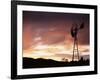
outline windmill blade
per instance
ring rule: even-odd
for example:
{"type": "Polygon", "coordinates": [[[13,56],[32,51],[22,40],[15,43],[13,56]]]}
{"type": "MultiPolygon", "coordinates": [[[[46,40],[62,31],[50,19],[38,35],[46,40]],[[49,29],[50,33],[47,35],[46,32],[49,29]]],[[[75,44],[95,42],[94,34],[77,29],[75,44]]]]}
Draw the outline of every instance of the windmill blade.
{"type": "Polygon", "coordinates": [[[74,28],[79,26],[75,23],[73,23],[72,26],[74,28]]]}
{"type": "Polygon", "coordinates": [[[84,27],[84,23],[81,24],[79,29],[83,29],[84,27]]]}
{"type": "Polygon", "coordinates": [[[73,28],[72,26],[71,31],[71,36],[74,37],[73,28]]]}

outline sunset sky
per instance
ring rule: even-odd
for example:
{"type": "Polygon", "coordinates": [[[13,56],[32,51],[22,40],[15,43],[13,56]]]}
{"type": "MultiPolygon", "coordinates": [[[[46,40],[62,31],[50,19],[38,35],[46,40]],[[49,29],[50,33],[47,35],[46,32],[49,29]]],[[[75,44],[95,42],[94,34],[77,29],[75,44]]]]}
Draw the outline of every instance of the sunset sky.
{"type": "Polygon", "coordinates": [[[23,57],[28,57],[36,59],[38,58],[51,59],[59,61],[62,61],[62,58],[65,58],[69,60],[69,62],[72,58],[73,48],[73,39],[70,33],[70,29],[71,29],[73,23],[76,23],[79,27],[81,23],[84,22],[84,27],[83,29],[79,31],[78,38],[79,50],[80,56],[84,56],[84,58],[88,59],[90,54],[89,47],[89,28],[89,14],[85,14],[65,13],[61,13],[43,12],[25,11],[23,11],[23,57]]]}

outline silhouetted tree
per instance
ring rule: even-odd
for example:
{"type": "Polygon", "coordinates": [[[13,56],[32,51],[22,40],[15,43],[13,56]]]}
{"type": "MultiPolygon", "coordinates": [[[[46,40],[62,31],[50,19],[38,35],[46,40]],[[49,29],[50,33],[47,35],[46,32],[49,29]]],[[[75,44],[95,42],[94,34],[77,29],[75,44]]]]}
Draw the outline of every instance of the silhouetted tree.
{"type": "Polygon", "coordinates": [[[80,61],[84,61],[83,57],[81,57],[80,61]]]}
{"type": "Polygon", "coordinates": [[[65,62],[68,62],[68,59],[64,58],[61,59],[65,62]]]}

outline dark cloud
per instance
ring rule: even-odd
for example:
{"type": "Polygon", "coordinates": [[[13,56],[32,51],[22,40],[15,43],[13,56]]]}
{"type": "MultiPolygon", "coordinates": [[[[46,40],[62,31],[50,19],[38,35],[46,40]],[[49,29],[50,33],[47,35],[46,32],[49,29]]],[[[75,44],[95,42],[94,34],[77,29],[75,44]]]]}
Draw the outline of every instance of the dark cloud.
{"type": "Polygon", "coordinates": [[[86,49],[81,52],[89,52],[89,49],[86,49]]]}
{"type": "Polygon", "coordinates": [[[55,56],[60,57],[65,57],[72,58],[72,55],[68,54],[55,54],[55,56]]]}
{"type": "Polygon", "coordinates": [[[65,39],[65,37],[67,37],[66,40],[71,40],[68,38],[72,38],[70,34],[70,30],[72,26],[72,22],[73,24],[74,22],[78,24],[79,27],[81,23],[84,22],[85,26],[83,30],[80,30],[78,36],[79,40],[78,40],[80,45],[89,45],[89,16],[88,14],[84,14],[68,13],[57,13],[45,12],[41,12],[27,11],[23,11],[23,30],[24,28],[23,34],[24,46],[26,46],[35,43],[36,42],[32,42],[33,40],[34,39],[40,36],[41,36],[41,42],[43,42],[45,44],[50,44],[50,45],[52,44],[63,43],[65,39]],[[30,30],[27,30],[28,29],[30,30]]]}

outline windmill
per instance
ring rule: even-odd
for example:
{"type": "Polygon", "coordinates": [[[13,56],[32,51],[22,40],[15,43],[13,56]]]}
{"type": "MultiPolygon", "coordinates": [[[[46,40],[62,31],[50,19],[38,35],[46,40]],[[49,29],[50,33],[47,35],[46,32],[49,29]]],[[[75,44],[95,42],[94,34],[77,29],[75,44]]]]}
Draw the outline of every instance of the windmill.
{"type": "Polygon", "coordinates": [[[77,58],[79,61],[79,56],[78,43],[78,36],[77,36],[79,32],[79,30],[83,29],[84,27],[84,23],[82,23],[78,28],[78,26],[75,22],[72,26],[71,31],[71,35],[73,38],[74,43],[73,46],[73,50],[72,61],[74,61],[75,53],[77,54],[77,58]]]}

